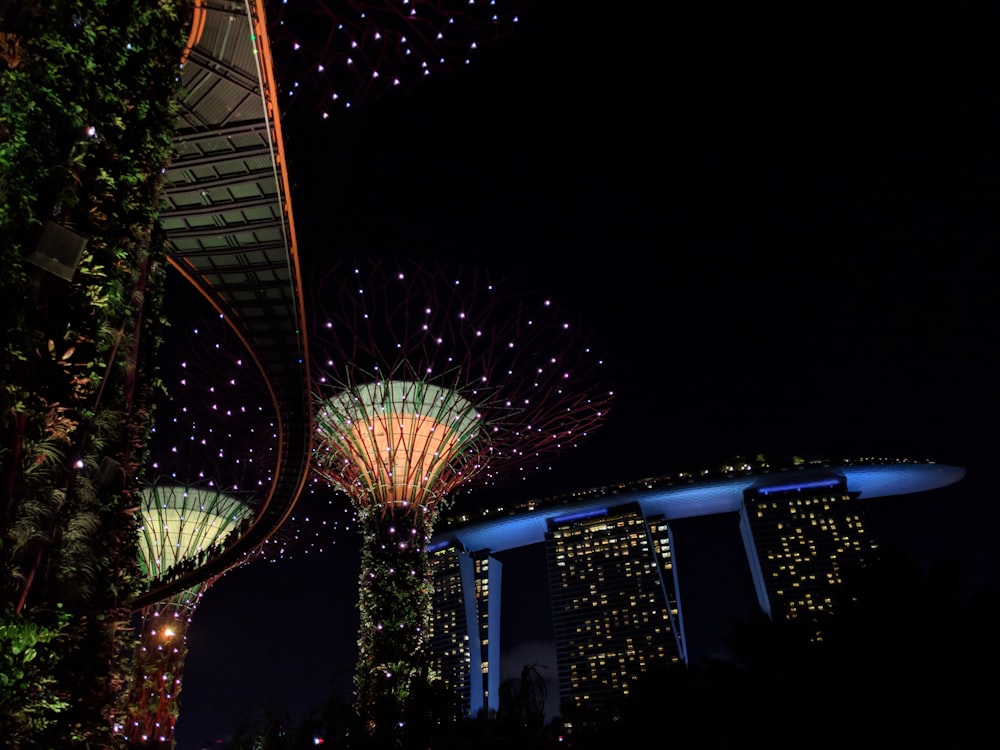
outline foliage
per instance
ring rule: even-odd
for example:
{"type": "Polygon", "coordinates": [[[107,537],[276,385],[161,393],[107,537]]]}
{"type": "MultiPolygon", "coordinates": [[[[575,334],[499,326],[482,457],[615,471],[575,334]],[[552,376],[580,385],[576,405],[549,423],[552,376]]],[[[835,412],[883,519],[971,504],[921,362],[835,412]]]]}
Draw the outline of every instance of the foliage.
{"type": "Polygon", "coordinates": [[[244,717],[227,746],[228,750],[291,750],[300,744],[294,742],[295,731],[287,710],[279,706],[270,705],[258,707],[255,711],[244,717]]]}
{"type": "Polygon", "coordinates": [[[374,738],[398,734],[397,726],[406,716],[415,694],[428,683],[428,655],[433,585],[430,564],[423,546],[431,536],[432,518],[403,514],[394,518],[389,514],[383,516],[378,508],[359,509],[360,530],[363,535],[361,570],[359,584],[359,606],[361,618],[359,637],[359,656],[355,680],[359,713],[374,738]]]}
{"type": "Polygon", "coordinates": [[[663,712],[669,707],[669,725],[678,738],[693,737],[698,748],[768,748],[801,747],[805,737],[813,748],[970,747],[995,724],[994,708],[1000,696],[1000,652],[993,636],[1000,622],[1000,591],[985,589],[966,599],[959,596],[953,568],[941,560],[926,571],[896,550],[882,550],[882,560],[846,575],[842,598],[822,621],[823,640],[816,640],[814,623],[752,617],[736,628],[725,657],[647,674],[633,688],[616,713],[573,724],[575,748],[605,747],[612,742],[637,742],[664,726],[663,712]]]}
{"type": "Polygon", "coordinates": [[[506,680],[500,687],[500,699],[497,719],[500,723],[505,725],[516,734],[538,735],[542,730],[545,722],[544,710],[548,692],[545,681],[538,671],[540,664],[529,664],[523,666],[520,678],[506,680]]]}
{"type": "Polygon", "coordinates": [[[51,672],[58,659],[56,647],[67,621],[66,613],[60,613],[51,627],[18,614],[0,612],[0,734],[10,746],[17,747],[36,733],[45,729],[59,720],[59,714],[69,706],[68,700],[57,693],[56,681],[51,672]]]}
{"type": "Polygon", "coordinates": [[[538,672],[538,664],[524,666],[521,678],[507,682],[508,694],[517,706],[504,720],[497,714],[485,715],[471,719],[459,719],[460,712],[454,710],[455,696],[444,690],[440,681],[430,681],[422,685],[416,685],[401,726],[391,733],[373,735],[365,729],[364,721],[350,701],[334,691],[324,702],[310,708],[299,723],[294,723],[286,706],[270,703],[248,708],[225,747],[229,750],[303,750],[317,745],[317,737],[323,746],[345,750],[419,750],[432,747],[446,750],[475,747],[487,750],[505,748],[556,748],[559,738],[530,721],[525,726],[514,716],[522,716],[521,709],[531,707],[528,712],[540,721],[545,697],[544,682],[538,672]]]}
{"type": "Polygon", "coordinates": [[[28,0],[0,7],[0,258],[6,271],[0,279],[0,317],[4,322],[0,371],[0,612],[30,621],[60,601],[71,615],[47,659],[33,662],[61,695],[73,695],[59,723],[32,727],[34,746],[66,747],[81,741],[111,747],[109,705],[122,680],[116,665],[131,601],[139,587],[130,488],[141,466],[152,418],[149,396],[157,386],[155,362],[166,249],[156,223],[162,172],[170,157],[176,104],[177,68],[185,35],[181,0],[28,0]],[[86,238],[86,248],[71,281],[65,281],[27,262],[49,220],[86,238]]]}

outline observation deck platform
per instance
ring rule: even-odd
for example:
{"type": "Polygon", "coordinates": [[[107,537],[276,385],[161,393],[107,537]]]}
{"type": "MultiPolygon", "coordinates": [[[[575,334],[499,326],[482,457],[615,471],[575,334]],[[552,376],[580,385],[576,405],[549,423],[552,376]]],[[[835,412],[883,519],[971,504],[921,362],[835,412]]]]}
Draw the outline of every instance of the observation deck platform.
{"type": "Polygon", "coordinates": [[[925,492],[949,486],[965,477],[965,468],[920,461],[877,459],[857,459],[838,462],[819,461],[809,465],[776,469],[735,471],[722,474],[688,475],[641,480],[632,483],[594,489],[502,508],[482,509],[478,513],[447,516],[439,521],[430,545],[431,550],[452,546],[471,552],[487,549],[495,553],[544,542],[549,523],[605,513],[611,508],[631,503],[639,505],[645,517],[662,516],[667,520],[738,512],[748,490],[775,491],[827,485],[832,480],[843,480],[848,491],[857,492],[862,500],[925,492]]]}

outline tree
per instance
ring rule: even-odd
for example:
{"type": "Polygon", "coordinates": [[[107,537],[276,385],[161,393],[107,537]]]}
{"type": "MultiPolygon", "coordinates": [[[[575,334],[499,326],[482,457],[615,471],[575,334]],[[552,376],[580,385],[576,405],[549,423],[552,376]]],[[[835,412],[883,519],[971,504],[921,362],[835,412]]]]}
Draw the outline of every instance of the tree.
{"type": "Polygon", "coordinates": [[[545,709],[548,693],[547,685],[538,670],[547,668],[536,663],[524,665],[519,678],[505,680],[501,685],[497,721],[517,735],[536,736],[543,730],[545,720],[545,709]]]}

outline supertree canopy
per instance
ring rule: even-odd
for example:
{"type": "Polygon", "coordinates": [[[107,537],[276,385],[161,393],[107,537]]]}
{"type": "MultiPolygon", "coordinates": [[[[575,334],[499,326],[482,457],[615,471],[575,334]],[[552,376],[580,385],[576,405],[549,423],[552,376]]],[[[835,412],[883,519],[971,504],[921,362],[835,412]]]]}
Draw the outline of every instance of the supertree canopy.
{"type": "Polygon", "coordinates": [[[550,300],[526,292],[505,279],[493,285],[483,272],[397,261],[373,263],[368,270],[328,276],[316,296],[321,308],[314,316],[313,351],[320,353],[315,376],[317,439],[314,472],[349,496],[357,512],[362,548],[359,600],[361,623],[355,686],[358,711],[372,735],[399,738],[399,726],[406,723],[410,696],[424,681],[433,583],[425,548],[443,504],[460,488],[492,483],[511,473],[543,468],[545,459],[577,445],[605,420],[613,395],[604,386],[600,360],[550,300]]]}
{"type": "MultiPolygon", "coordinates": [[[[200,565],[208,555],[222,548],[252,516],[252,508],[238,499],[213,488],[165,484],[149,486],[141,491],[139,560],[141,569],[150,584],[200,565]]],[[[187,647],[186,638],[192,615],[203,593],[219,576],[214,576],[141,610],[138,644],[134,659],[132,677],[127,689],[122,726],[116,728],[135,745],[161,742],[172,746],[179,708],[178,699],[187,647]]]]}
{"type": "Polygon", "coordinates": [[[390,89],[409,88],[435,73],[451,71],[472,63],[479,45],[508,35],[517,23],[522,0],[267,0],[266,10],[275,66],[282,90],[282,112],[299,112],[324,118],[366,99],[376,98],[390,89]]]}
{"type": "Polygon", "coordinates": [[[320,407],[319,418],[326,429],[336,426],[336,440],[323,439],[324,448],[333,456],[325,456],[325,462],[338,461],[338,475],[350,481],[356,492],[360,489],[365,504],[379,509],[382,515],[395,515],[399,509],[409,509],[415,516],[436,505],[438,497],[456,487],[464,478],[465,459],[475,456],[474,444],[479,438],[479,415],[474,404],[461,397],[456,391],[417,380],[390,380],[364,383],[327,398],[320,407]]]}

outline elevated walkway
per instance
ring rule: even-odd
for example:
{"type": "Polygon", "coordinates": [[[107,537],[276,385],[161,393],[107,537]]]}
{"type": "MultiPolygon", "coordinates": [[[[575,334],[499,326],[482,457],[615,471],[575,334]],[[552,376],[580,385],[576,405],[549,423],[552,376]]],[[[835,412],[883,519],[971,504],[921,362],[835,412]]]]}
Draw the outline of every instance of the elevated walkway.
{"type": "Polygon", "coordinates": [[[301,276],[263,0],[192,0],[192,26],[182,66],[182,93],[174,140],[175,157],[167,172],[160,220],[169,240],[168,260],[222,315],[244,344],[266,382],[277,417],[278,461],[272,484],[252,522],[237,542],[199,568],[139,596],[132,605],[137,609],[215,576],[238,564],[284,522],[297,501],[307,478],[312,436],[311,395],[301,276]]]}

